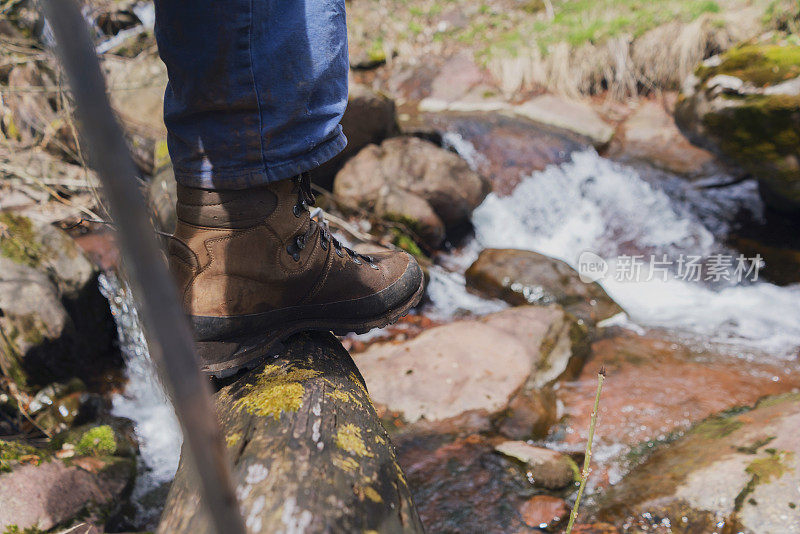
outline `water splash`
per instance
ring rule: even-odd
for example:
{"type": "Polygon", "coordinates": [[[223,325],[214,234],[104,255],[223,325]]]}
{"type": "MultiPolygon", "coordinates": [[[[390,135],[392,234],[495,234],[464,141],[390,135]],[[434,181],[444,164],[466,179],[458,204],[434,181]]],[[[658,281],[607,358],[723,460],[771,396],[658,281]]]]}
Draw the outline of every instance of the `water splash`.
{"type": "Polygon", "coordinates": [[[139,506],[140,519],[153,515],[153,511],[141,507],[142,497],[155,488],[172,480],[178,466],[182,436],[180,428],[172,407],[157,377],[154,365],[150,358],[140,320],[128,285],[111,272],[99,276],[100,291],[108,299],[111,311],[117,326],[120,347],[126,362],[127,383],[124,392],[113,397],[113,414],[133,420],[140,445],[140,466],[132,501],[139,506]]]}
{"type": "MultiPolygon", "coordinates": [[[[733,212],[731,206],[743,200],[736,195],[748,194],[748,186],[739,186],[734,193],[714,192],[722,208],[714,209],[714,195],[704,204],[702,218],[690,210],[691,204],[681,200],[692,197],[692,193],[671,195],[645,180],[636,169],[605,160],[592,149],[574,153],[570,162],[534,173],[523,180],[510,196],[502,197],[491,193],[472,215],[479,248],[518,248],[532,250],[560,259],[575,267],[581,253],[589,249],[609,262],[610,272],[614,273],[615,257],[622,254],[666,255],[674,260],[682,254],[704,256],[728,252],[712,231],[727,228],[723,215],[733,212]]],[[[642,325],[665,327],[700,335],[715,341],[739,343],[785,357],[795,353],[800,343],[800,315],[796,312],[800,286],[779,287],[764,281],[715,286],[680,280],[672,273],[665,279],[621,281],[611,275],[600,281],[605,289],[628,313],[633,320],[642,325]]]]}

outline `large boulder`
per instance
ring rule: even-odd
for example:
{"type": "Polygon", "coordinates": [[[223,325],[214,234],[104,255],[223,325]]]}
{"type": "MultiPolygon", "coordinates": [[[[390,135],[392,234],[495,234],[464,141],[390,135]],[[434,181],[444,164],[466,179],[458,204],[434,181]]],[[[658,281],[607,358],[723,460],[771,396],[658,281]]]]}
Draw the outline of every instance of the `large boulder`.
{"type": "Polygon", "coordinates": [[[759,180],[765,202],[776,210],[800,214],[800,46],[785,44],[747,44],[706,60],[686,82],[676,108],[676,122],[695,143],[715,151],[753,175],[759,180]]]}
{"type": "Polygon", "coordinates": [[[662,103],[654,101],[645,101],[628,117],[618,130],[617,135],[609,150],[610,156],[623,161],[641,161],[675,173],[692,177],[702,175],[712,167],[714,157],[709,151],[692,145],[676,126],[673,118],[662,103]]]}
{"type": "Polygon", "coordinates": [[[346,148],[338,155],[311,173],[314,182],[328,189],[332,188],[335,175],[347,161],[368,145],[381,143],[384,139],[399,134],[394,101],[382,94],[374,91],[363,85],[351,83],[349,89],[348,104],[341,121],[343,131],[348,140],[346,148]]]}
{"type": "Polygon", "coordinates": [[[56,228],[18,215],[0,212],[0,309],[3,313],[0,317],[0,347],[0,368],[22,388],[27,384],[44,384],[54,380],[62,381],[76,376],[89,381],[111,367],[121,367],[121,358],[114,349],[115,329],[106,301],[97,288],[97,271],[74,242],[64,233],[56,228]]]}
{"type": "Polygon", "coordinates": [[[597,282],[583,282],[577,272],[564,262],[532,251],[509,249],[485,249],[466,272],[466,280],[470,287],[491,296],[503,299],[513,304],[560,304],[567,311],[592,324],[612,316],[622,311],[597,282]]]}
{"type": "Polygon", "coordinates": [[[563,376],[573,376],[579,369],[586,356],[586,331],[557,305],[543,307],[519,307],[492,314],[477,320],[466,320],[430,329],[408,342],[397,344],[376,344],[354,358],[366,380],[373,400],[410,422],[420,420],[441,421],[472,411],[489,415],[502,413],[516,395],[528,388],[541,388],[563,376]]]}
{"type": "Polygon", "coordinates": [[[635,532],[660,532],[657,526],[679,525],[682,532],[740,532],[750,534],[787,534],[800,533],[800,507],[797,502],[797,489],[800,484],[800,442],[797,438],[797,430],[800,425],[800,396],[794,395],[763,400],[754,410],[712,417],[696,426],[677,442],[661,448],[624,478],[620,484],[601,495],[599,517],[618,524],[625,523],[635,532]]]}
{"type": "Polygon", "coordinates": [[[468,222],[472,210],[482,202],[489,190],[488,182],[480,175],[472,170],[465,161],[455,154],[416,137],[397,137],[385,141],[380,145],[370,145],[349,161],[337,175],[334,186],[334,193],[347,202],[372,209],[380,216],[406,224],[415,233],[432,248],[440,245],[447,230],[468,222]]]}

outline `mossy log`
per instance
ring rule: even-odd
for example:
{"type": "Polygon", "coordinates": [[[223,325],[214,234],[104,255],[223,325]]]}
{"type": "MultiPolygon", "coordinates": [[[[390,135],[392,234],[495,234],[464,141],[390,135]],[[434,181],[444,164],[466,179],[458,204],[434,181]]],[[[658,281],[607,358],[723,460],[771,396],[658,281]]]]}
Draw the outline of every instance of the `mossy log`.
{"type": "MultiPolygon", "coordinates": [[[[288,341],[282,354],[227,384],[216,393],[215,402],[233,465],[233,476],[243,515],[250,533],[383,532],[423,532],[422,526],[403,473],[396,460],[394,448],[373,407],[363,379],[348,353],[332,335],[308,333],[295,336],[288,341]]],[[[211,524],[199,504],[198,487],[183,460],[169,494],[158,531],[163,534],[211,532],[211,524]]]]}

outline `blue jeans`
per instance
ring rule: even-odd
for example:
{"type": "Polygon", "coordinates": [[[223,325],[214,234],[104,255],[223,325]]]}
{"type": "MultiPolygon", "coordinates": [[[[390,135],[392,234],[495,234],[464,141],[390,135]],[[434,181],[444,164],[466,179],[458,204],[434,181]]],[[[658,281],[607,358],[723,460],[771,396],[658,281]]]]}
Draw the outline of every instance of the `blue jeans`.
{"type": "Polygon", "coordinates": [[[165,95],[165,121],[168,132],[168,144],[177,182],[190,187],[220,189],[243,189],[290,177],[317,167],[340,152],[347,143],[339,123],[347,104],[348,58],[344,0],[156,0],[156,35],[160,54],[168,69],[169,81],[165,95]]]}

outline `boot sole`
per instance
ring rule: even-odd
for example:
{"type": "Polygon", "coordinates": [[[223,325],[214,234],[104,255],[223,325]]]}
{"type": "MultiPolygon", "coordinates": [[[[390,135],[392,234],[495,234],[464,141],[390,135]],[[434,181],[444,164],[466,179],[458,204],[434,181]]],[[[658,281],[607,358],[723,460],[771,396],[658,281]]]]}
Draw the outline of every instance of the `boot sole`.
{"type": "Polygon", "coordinates": [[[269,358],[277,356],[284,348],[283,341],[294,334],[305,331],[330,331],[339,337],[350,333],[363,334],[373,329],[393,324],[406,315],[421,299],[425,287],[422,281],[414,294],[405,302],[383,314],[370,318],[360,318],[339,320],[324,320],[314,319],[289,322],[264,335],[244,337],[221,341],[196,341],[196,347],[201,363],[201,371],[208,376],[217,379],[224,379],[243,371],[250,370],[260,365],[269,358]]]}

